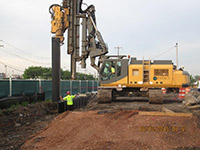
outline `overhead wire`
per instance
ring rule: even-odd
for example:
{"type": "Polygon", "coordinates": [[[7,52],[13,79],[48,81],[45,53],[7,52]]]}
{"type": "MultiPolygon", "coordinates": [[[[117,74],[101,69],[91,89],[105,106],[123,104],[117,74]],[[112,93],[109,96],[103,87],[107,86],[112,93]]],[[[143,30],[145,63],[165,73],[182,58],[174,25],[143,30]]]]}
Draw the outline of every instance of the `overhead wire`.
{"type": "Polygon", "coordinates": [[[156,58],[170,51],[176,47],[174,46],[168,49],[169,50],[164,51],[158,55],[155,56],[150,59],[152,59],[156,58]]]}
{"type": "Polygon", "coordinates": [[[11,44],[3,40],[0,40],[2,42],[9,46],[11,48],[15,50],[13,51],[21,52],[33,57],[35,57],[41,59],[48,59],[49,61],[50,58],[38,56],[32,54],[18,48],[17,48],[11,44]]]}
{"type": "Polygon", "coordinates": [[[5,63],[10,65],[10,66],[15,67],[19,69],[20,67],[20,70],[24,70],[22,69],[27,67],[25,67],[26,65],[27,64],[21,64],[23,63],[19,64],[15,63],[17,62],[13,63],[12,64],[12,65],[11,65],[10,60],[6,59],[5,58],[0,56],[0,60],[1,60],[5,63]],[[13,65],[13,64],[14,64],[15,65],[13,65]],[[20,65],[20,66],[19,67],[19,65],[20,65]],[[24,66],[24,65],[25,65],[25,66],[24,66]]]}
{"type": "Polygon", "coordinates": [[[1,64],[8,67],[12,69],[20,72],[25,72],[20,69],[17,69],[17,68],[7,64],[0,61],[0,65],[1,64]]]}
{"type": "Polygon", "coordinates": [[[1,50],[10,55],[12,55],[22,59],[29,62],[37,64],[43,64],[50,65],[50,63],[37,62],[26,58],[21,56],[17,54],[13,54],[12,51],[11,51],[3,46],[0,48],[0,50],[1,50]],[[2,48],[3,48],[3,49],[2,50],[2,48]],[[5,49],[5,50],[4,51],[4,49],[5,49]]]}

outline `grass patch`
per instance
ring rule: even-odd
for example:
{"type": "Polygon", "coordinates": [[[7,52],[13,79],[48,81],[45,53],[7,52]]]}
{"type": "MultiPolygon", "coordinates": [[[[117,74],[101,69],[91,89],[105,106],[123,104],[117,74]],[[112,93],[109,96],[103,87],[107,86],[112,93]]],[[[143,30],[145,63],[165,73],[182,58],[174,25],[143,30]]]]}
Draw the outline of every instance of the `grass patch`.
{"type": "Polygon", "coordinates": [[[28,105],[30,103],[28,102],[24,102],[20,105],[23,106],[24,106],[24,107],[28,105]]]}
{"type": "Polygon", "coordinates": [[[51,99],[47,99],[47,100],[44,101],[46,102],[52,102],[52,100],[51,99]]]}
{"type": "Polygon", "coordinates": [[[8,111],[12,111],[17,108],[21,106],[21,104],[17,103],[18,104],[14,104],[10,106],[7,110],[8,111]]]}
{"type": "Polygon", "coordinates": [[[26,107],[33,104],[38,103],[48,103],[46,104],[51,103],[52,103],[52,100],[50,99],[46,99],[48,100],[39,101],[35,101],[30,103],[27,101],[20,103],[13,104],[8,108],[4,109],[0,109],[0,114],[4,113],[5,112],[10,112],[20,107],[26,107]]]}

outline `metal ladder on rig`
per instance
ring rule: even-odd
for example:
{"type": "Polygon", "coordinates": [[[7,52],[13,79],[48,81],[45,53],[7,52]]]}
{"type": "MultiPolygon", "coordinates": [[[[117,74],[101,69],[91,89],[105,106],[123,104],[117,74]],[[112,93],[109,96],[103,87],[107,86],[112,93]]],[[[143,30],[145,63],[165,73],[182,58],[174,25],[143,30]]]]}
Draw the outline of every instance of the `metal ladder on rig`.
{"type": "Polygon", "coordinates": [[[149,60],[144,60],[143,58],[143,83],[149,83],[150,79],[150,67],[151,61],[149,60]]]}

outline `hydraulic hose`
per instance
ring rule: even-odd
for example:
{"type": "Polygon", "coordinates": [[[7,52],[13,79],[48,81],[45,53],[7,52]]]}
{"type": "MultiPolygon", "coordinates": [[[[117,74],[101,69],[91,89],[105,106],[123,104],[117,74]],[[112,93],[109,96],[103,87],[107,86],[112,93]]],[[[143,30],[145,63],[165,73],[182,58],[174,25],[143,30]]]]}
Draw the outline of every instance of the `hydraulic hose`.
{"type": "Polygon", "coordinates": [[[80,0],[79,7],[79,12],[81,13],[85,13],[92,7],[94,7],[94,5],[92,5],[88,6],[85,10],[82,10],[82,8],[83,0],[80,0]]]}
{"type": "Polygon", "coordinates": [[[63,8],[58,4],[52,4],[49,8],[49,12],[52,16],[53,14],[52,10],[51,12],[53,6],[60,6],[58,7],[63,8]]]}

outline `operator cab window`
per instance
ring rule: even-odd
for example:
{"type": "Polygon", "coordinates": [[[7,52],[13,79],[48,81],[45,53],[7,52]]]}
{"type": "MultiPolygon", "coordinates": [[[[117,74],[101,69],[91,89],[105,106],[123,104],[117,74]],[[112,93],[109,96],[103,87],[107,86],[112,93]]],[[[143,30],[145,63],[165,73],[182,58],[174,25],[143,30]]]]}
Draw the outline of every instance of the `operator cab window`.
{"type": "Polygon", "coordinates": [[[117,77],[121,76],[121,61],[117,61],[117,77]]]}
{"type": "Polygon", "coordinates": [[[106,81],[104,80],[109,80],[115,78],[115,69],[116,71],[115,66],[115,61],[106,61],[103,66],[103,68],[101,74],[101,80],[106,81]]]}

